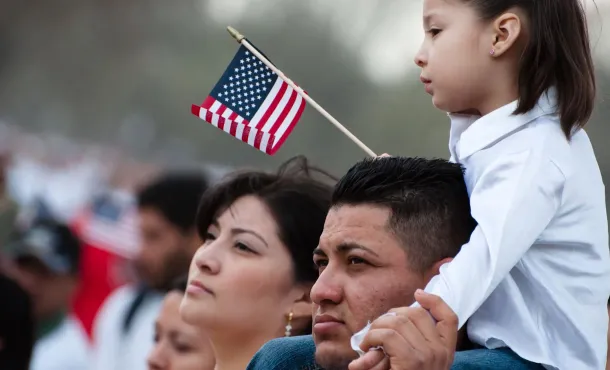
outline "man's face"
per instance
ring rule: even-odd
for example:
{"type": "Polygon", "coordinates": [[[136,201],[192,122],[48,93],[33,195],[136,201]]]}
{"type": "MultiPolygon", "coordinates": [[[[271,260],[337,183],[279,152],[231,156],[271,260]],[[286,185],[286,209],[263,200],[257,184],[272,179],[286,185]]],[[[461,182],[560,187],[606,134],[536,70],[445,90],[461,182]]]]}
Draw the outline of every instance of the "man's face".
{"type": "Polygon", "coordinates": [[[72,296],[76,288],[78,281],[77,277],[72,275],[55,274],[34,257],[22,257],[17,260],[11,275],[30,296],[34,305],[34,314],[39,319],[44,319],[63,311],[69,307],[72,296]]]}
{"type": "Polygon", "coordinates": [[[414,300],[413,296],[416,289],[425,287],[425,280],[423,274],[414,272],[409,266],[405,249],[389,228],[388,224],[390,209],[367,205],[350,206],[346,205],[331,209],[326,220],[318,249],[314,253],[314,260],[320,271],[320,275],[311,292],[311,298],[314,303],[313,314],[313,335],[316,346],[316,361],[326,369],[345,368],[358,355],[350,348],[350,337],[363,328],[366,324],[393,308],[410,305],[414,300]]]}
{"type": "Polygon", "coordinates": [[[186,272],[193,254],[199,244],[194,240],[196,235],[186,235],[178,228],[171,223],[156,209],[146,207],[139,210],[139,215],[141,242],[140,251],[134,262],[139,275],[150,287],[158,289],[166,288],[179,274],[186,272]]]}

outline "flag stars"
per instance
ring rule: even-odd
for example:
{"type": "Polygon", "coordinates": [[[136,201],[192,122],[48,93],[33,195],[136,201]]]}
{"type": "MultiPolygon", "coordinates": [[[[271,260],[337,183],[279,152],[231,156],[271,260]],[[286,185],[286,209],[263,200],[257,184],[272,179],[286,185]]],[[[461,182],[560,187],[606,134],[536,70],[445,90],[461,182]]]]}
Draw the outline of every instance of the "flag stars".
{"type": "Polygon", "coordinates": [[[241,68],[240,68],[242,71],[245,70],[245,66],[241,66],[241,68]]]}
{"type": "Polygon", "coordinates": [[[259,94],[257,97],[258,100],[261,100],[262,98],[259,94]]]}
{"type": "Polygon", "coordinates": [[[242,58],[240,61],[241,64],[244,64],[244,60],[242,58]]]}

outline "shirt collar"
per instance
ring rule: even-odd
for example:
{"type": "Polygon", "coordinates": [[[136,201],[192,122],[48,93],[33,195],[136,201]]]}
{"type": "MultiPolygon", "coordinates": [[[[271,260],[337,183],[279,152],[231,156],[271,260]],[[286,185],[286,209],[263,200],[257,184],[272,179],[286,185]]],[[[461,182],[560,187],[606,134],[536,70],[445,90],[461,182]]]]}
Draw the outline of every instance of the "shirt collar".
{"type": "Polygon", "coordinates": [[[517,107],[518,101],[514,101],[482,117],[478,116],[461,114],[448,114],[451,120],[451,128],[450,133],[449,148],[452,155],[457,161],[464,159],[477,152],[495,143],[517,131],[525,125],[542,116],[549,115],[557,113],[557,105],[556,90],[551,88],[541,96],[535,107],[527,113],[519,115],[514,115],[513,113],[517,107]]]}

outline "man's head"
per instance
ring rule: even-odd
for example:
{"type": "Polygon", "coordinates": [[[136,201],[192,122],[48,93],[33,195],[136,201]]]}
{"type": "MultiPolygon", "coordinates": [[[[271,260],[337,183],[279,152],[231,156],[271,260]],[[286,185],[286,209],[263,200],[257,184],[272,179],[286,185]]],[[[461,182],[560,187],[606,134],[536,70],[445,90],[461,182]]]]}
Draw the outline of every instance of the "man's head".
{"type": "Polygon", "coordinates": [[[68,309],[77,285],[79,276],[79,262],[81,251],[81,242],[70,229],[64,225],[51,220],[44,220],[36,222],[23,232],[13,244],[9,245],[8,252],[14,262],[14,267],[11,271],[15,279],[31,297],[37,319],[43,320],[63,312],[68,309]]]}
{"type": "Polygon", "coordinates": [[[349,343],[351,335],[364,327],[367,323],[393,308],[413,304],[415,290],[424,287],[431,278],[438,273],[440,265],[451,260],[468,240],[476,225],[470,214],[469,198],[460,165],[441,160],[390,157],[365,160],[352,167],[336,186],[318,249],[314,253],[314,260],[319,269],[320,275],[311,292],[311,297],[314,304],[314,337],[316,344],[316,359],[320,365],[328,369],[345,367],[356,355],[349,343]]]}
{"type": "Polygon", "coordinates": [[[187,271],[193,254],[200,245],[200,241],[195,230],[195,220],[200,198],[207,188],[207,183],[202,174],[171,174],[160,178],[140,191],[137,197],[139,216],[141,240],[141,247],[135,262],[140,278],[152,288],[163,290],[169,288],[173,280],[187,271]]]}

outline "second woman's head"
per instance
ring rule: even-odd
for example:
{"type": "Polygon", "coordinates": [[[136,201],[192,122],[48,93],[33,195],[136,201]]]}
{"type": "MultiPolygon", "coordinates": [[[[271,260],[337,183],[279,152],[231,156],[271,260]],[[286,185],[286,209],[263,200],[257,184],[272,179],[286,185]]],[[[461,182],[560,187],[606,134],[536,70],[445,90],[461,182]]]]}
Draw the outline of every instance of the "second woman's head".
{"type": "Polygon", "coordinates": [[[318,276],[312,262],[312,253],[318,243],[329,207],[332,187],[314,178],[311,170],[303,160],[284,165],[276,175],[259,172],[247,172],[235,174],[213,188],[202,199],[198,219],[199,234],[204,242],[195,255],[191,264],[189,275],[189,286],[181,307],[182,317],[188,322],[204,326],[212,333],[216,330],[224,333],[234,331],[272,337],[284,335],[287,324],[291,324],[288,330],[292,335],[301,334],[310,330],[311,308],[308,292],[318,276]]]}

